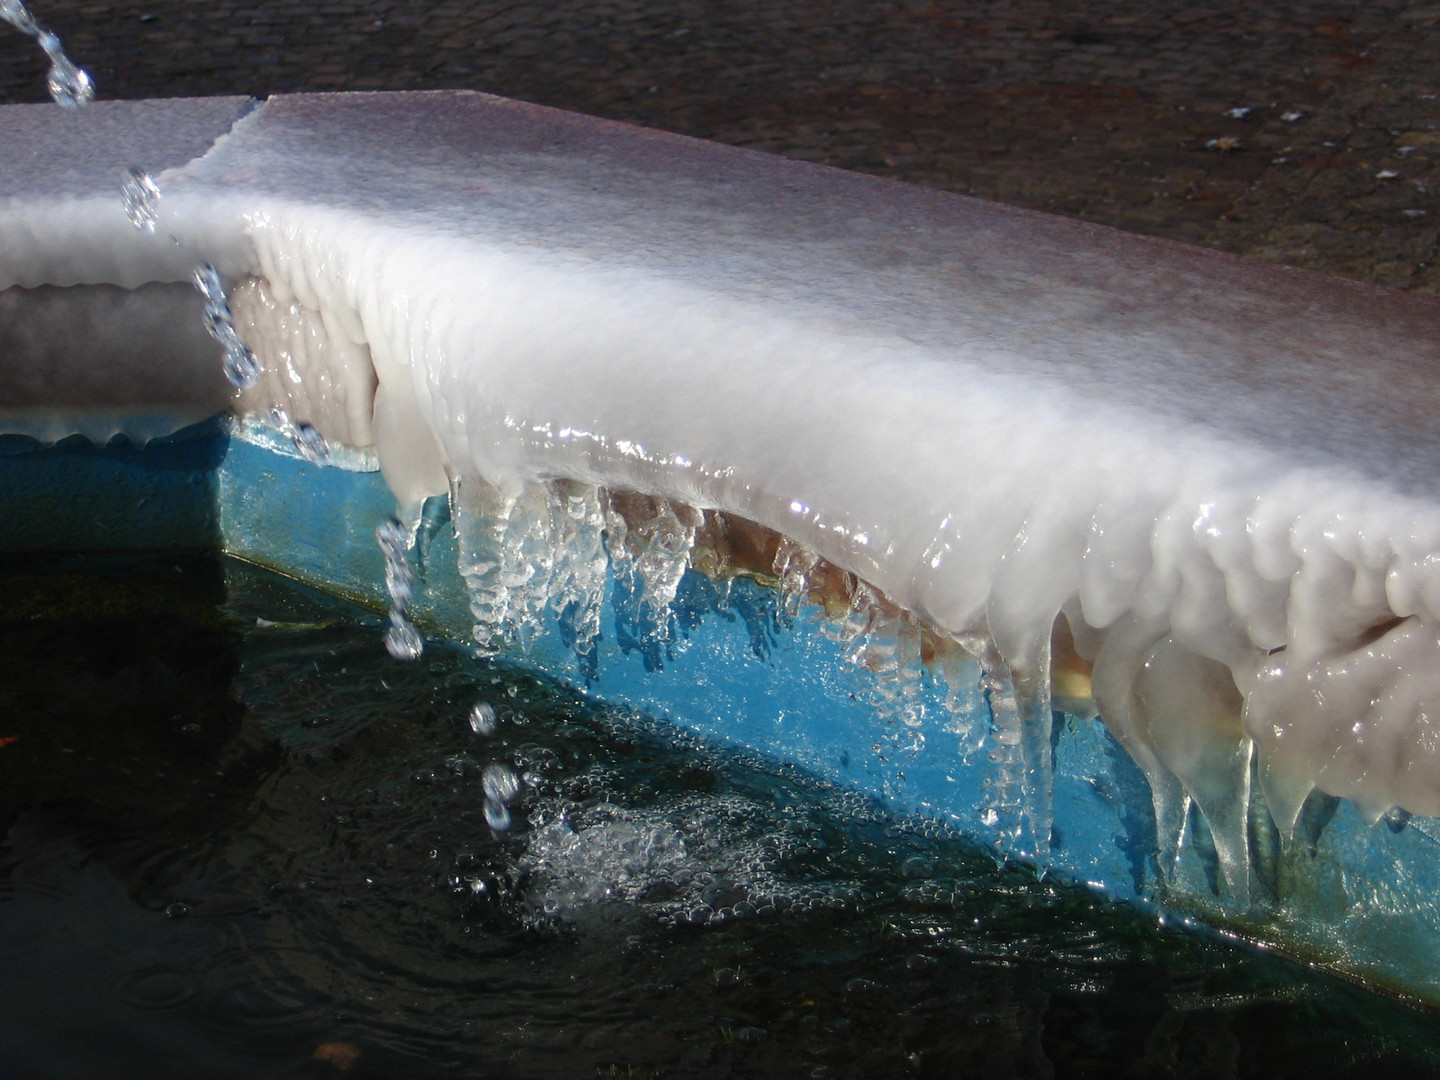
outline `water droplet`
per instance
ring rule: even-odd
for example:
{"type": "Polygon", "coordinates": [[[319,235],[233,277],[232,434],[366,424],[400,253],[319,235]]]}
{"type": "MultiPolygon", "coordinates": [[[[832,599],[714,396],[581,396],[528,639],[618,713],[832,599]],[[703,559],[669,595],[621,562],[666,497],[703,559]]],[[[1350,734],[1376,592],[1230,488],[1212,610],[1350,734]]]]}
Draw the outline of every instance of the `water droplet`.
{"type": "Polygon", "coordinates": [[[507,805],[487,798],[484,809],[484,815],[487,823],[495,833],[502,833],[507,831],[513,826],[513,819],[507,805]]]}
{"type": "Polygon", "coordinates": [[[211,264],[203,264],[192,273],[192,283],[206,300],[204,317],[207,330],[226,350],[223,365],[227,380],[236,388],[243,390],[253,386],[258,379],[261,371],[259,360],[251,350],[242,343],[234,327],[232,316],[219,271],[211,264]]]}
{"type": "Polygon", "coordinates": [[[158,220],[159,189],[148,173],[136,167],[126,168],[125,178],[122,185],[122,198],[126,216],[136,228],[145,233],[154,233],[158,220]]]}
{"type": "Polygon", "coordinates": [[[63,107],[72,108],[85,104],[94,97],[94,86],[89,74],[74,65],[65,54],[58,36],[42,27],[35,19],[21,0],[0,0],[0,17],[28,36],[34,37],[51,62],[47,78],[47,90],[54,101],[63,107]]]}
{"type": "Polygon", "coordinates": [[[327,440],[312,426],[304,421],[294,425],[291,434],[292,441],[302,457],[313,464],[324,465],[329,462],[329,452],[327,440]]]}
{"type": "Polygon", "coordinates": [[[76,108],[91,101],[94,95],[94,87],[89,75],[62,56],[52,64],[47,76],[47,90],[56,104],[66,108],[76,108]]]}
{"type": "Polygon", "coordinates": [[[168,905],[164,910],[165,916],[169,918],[180,918],[186,916],[190,910],[189,905],[179,900],[168,905]]]}
{"type": "Polygon", "coordinates": [[[38,27],[33,17],[21,0],[0,0],[0,17],[11,23],[19,31],[30,36],[35,36],[38,31],[38,27]]]}
{"type": "Polygon", "coordinates": [[[477,734],[486,737],[492,736],[498,728],[498,719],[495,708],[487,703],[478,703],[472,708],[469,721],[471,729],[477,734]]]}
{"type": "Polygon", "coordinates": [[[192,280],[195,287],[205,299],[214,302],[224,302],[226,297],[221,278],[218,271],[213,265],[203,264],[192,273],[192,280]]]}
{"type": "Polygon", "coordinates": [[[260,365],[258,359],[252,351],[242,346],[234,350],[227,350],[223,363],[224,372],[228,382],[237,389],[244,390],[249,388],[257,382],[260,374],[260,365]]]}
{"type": "Polygon", "coordinates": [[[417,659],[423,653],[423,640],[413,625],[402,616],[392,613],[390,627],[385,636],[384,642],[387,652],[395,659],[408,661],[417,659]]]}
{"type": "Polygon", "coordinates": [[[492,762],[484,768],[482,780],[487,799],[507,805],[514,800],[520,789],[520,783],[514,772],[509,766],[499,762],[492,762]]]}
{"type": "Polygon", "coordinates": [[[407,535],[397,519],[389,517],[378,526],[375,535],[384,555],[386,564],[386,585],[391,603],[389,616],[391,625],[385,640],[387,650],[393,658],[410,660],[417,658],[423,650],[423,640],[404,614],[413,595],[414,572],[409,563],[407,535]]]}

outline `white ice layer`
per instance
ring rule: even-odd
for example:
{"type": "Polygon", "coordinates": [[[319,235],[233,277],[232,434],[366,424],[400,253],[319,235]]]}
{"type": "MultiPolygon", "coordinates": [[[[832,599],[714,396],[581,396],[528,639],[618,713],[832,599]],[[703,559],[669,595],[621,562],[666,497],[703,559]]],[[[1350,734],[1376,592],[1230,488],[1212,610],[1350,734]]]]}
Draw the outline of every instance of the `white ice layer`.
{"type": "MultiPolygon", "coordinates": [[[[194,161],[156,176],[163,194],[156,237],[131,229],[116,190],[55,201],[20,184],[0,207],[0,284],[183,280],[200,254],[231,279],[238,327],[265,363],[265,380],[240,405],[259,412],[278,402],[333,443],[372,444],[402,504],[453,491],[479,639],[495,646],[533,634],[547,603],[565,609],[582,651],[597,633],[607,519],[612,559],[644,576],[660,628],[704,508],[755,521],[791,539],[778,575],[791,596],[820,557],[864,582],[847,622],[862,667],[915,671],[919,625],[881,613],[887,600],[979,659],[992,713],[993,823],[1021,851],[1047,843],[1052,641],[1061,622],[1087,664],[1100,714],[1152,780],[1163,837],[1177,837],[1192,802],[1207,817],[1232,892],[1247,890],[1246,813],[1253,773],[1279,826],[1290,829],[1311,787],[1351,798],[1372,819],[1396,803],[1416,814],[1440,814],[1440,603],[1440,309],[1432,303],[1038,215],[468,94],[303,96],[270,100],[194,161]],[[617,525],[609,492],[652,497],[617,525]]],[[[904,677],[882,691],[902,747],[914,713],[904,677]]]]}

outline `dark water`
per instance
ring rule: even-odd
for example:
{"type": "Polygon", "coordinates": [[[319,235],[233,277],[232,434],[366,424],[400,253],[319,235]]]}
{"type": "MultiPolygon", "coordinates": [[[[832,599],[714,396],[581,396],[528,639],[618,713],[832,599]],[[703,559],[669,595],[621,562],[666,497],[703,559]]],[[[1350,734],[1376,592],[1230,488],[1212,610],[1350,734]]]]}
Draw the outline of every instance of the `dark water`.
{"type": "Polygon", "coordinates": [[[1139,916],[1005,870],[919,823],[893,821],[871,803],[784,767],[717,748],[632,715],[600,710],[558,687],[436,647],[408,666],[383,654],[381,619],[240,564],[212,561],[70,559],[0,565],[0,1008],[0,1077],[38,1077],[1359,1077],[1439,1075],[1440,1019],[1266,955],[1196,935],[1160,932],[1139,916]],[[483,769],[498,761],[523,778],[512,832],[497,838],[484,821],[483,769]],[[493,738],[475,734],[467,718],[478,701],[493,703],[501,719],[493,738]]]}

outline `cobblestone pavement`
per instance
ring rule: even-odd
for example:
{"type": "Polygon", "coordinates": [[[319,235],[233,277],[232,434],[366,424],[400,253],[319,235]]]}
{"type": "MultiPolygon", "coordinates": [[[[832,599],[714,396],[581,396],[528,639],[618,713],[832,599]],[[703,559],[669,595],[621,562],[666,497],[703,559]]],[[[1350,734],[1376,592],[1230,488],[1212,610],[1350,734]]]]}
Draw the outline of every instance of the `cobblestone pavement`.
{"type": "MultiPolygon", "coordinates": [[[[1440,4],[1398,0],[1313,0],[1259,4],[1234,0],[671,0],[333,0],[305,3],[174,0],[34,0],[37,15],[96,78],[101,98],[352,89],[473,88],[994,199],[1432,293],[1440,292],[1436,257],[1440,219],[1440,4]]],[[[39,50],[13,31],[0,51],[0,102],[43,100],[43,65],[39,50]]]]}

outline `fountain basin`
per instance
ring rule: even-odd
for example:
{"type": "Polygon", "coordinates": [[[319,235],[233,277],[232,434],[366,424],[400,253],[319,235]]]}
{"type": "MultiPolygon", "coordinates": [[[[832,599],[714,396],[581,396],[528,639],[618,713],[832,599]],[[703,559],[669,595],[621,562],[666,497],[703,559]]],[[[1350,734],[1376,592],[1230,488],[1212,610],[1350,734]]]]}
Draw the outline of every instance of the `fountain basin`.
{"type": "Polygon", "coordinates": [[[508,649],[594,693],[763,750],[956,825],[975,840],[1121,898],[1198,916],[1433,1003],[1434,814],[1440,803],[1429,718],[1440,681],[1440,526],[1430,425],[1440,312],[1435,303],[1077,223],[465,92],[101,104],[72,115],[24,105],[0,110],[1,294],[13,313],[4,364],[6,550],[216,546],[346,594],[384,601],[374,526],[397,509],[414,532],[425,585],[411,610],[429,632],[508,649]],[[237,327],[266,363],[266,378],[231,404],[186,279],[204,261],[230,281],[237,327]],[[331,440],[336,468],[309,464],[261,421],[206,422],[225,405],[253,419],[278,404],[331,440]],[[153,171],[163,197],[154,234],[133,228],[117,195],[123,168],[153,171]],[[750,531],[783,540],[759,562],[700,540],[750,531]],[[585,546],[622,572],[580,584],[575,552],[585,546]],[[577,604],[600,630],[578,641],[577,604]]]}

